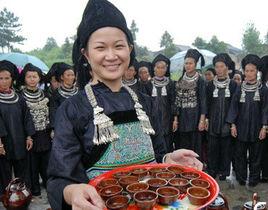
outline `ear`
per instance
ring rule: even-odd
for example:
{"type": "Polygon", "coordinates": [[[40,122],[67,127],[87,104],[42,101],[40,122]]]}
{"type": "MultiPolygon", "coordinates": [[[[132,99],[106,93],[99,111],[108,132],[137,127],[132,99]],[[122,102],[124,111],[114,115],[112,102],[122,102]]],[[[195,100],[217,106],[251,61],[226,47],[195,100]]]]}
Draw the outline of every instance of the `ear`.
{"type": "Polygon", "coordinates": [[[130,53],[131,53],[134,48],[134,46],[133,45],[129,45],[130,53]]]}
{"type": "Polygon", "coordinates": [[[86,59],[89,60],[89,57],[85,48],[83,48],[81,49],[81,53],[84,57],[85,56],[86,59]]]}

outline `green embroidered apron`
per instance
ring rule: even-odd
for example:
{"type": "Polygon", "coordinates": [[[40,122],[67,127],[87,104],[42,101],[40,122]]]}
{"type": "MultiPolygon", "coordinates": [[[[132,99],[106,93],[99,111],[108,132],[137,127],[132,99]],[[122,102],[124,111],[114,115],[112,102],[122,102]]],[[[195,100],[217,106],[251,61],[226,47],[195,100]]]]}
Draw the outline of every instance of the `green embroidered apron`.
{"type": "Polygon", "coordinates": [[[144,164],[148,163],[155,162],[155,157],[152,142],[150,136],[142,131],[141,124],[139,121],[129,122],[121,124],[113,125],[120,138],[116,140],[109,145],[105,152],[99,160],[90,168],[86,172],[89,179],[91,179],[103,173],[118,167],[122,167],[137,164],[144,164]]]}

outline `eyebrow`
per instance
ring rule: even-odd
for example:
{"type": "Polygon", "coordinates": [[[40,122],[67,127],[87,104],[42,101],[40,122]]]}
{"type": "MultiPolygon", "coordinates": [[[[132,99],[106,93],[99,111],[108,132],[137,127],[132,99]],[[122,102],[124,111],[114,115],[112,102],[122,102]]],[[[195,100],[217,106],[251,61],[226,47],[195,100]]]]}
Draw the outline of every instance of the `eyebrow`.
{"type": "MultiPolygon", "coordinates": [[[[106,43],[101,41],[96,41],[95,43],[104,44],[106,43]]],[[[125,40],[118,40],[114,42],[117,43],[125,40]]]]}

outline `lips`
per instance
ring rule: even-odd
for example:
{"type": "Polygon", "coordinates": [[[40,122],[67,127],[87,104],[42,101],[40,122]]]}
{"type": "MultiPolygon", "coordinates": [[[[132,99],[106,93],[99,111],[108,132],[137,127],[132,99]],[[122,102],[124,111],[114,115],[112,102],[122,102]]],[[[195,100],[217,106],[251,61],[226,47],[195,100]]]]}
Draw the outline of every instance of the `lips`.
{"type": "Polygon", "coordinates": [[[104,65],[104,68],[109,71],[113,71],[111,72],[116,71],[117,71],[120,65],[121,64],[115,64],[111,65],[104,65]]]}

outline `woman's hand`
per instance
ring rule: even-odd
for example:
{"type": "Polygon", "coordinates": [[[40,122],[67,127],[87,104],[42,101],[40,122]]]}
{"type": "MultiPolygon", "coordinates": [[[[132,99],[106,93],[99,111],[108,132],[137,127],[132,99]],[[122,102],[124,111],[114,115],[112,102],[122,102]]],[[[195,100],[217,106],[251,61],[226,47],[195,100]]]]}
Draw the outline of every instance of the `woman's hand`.
{"type": "Polygon", "coordinates": [[[54,136],[54,130],[52,130],[50,134],[51,140],[53,140],[54,136]]]}
{"type": "Polygon", "coordinates": [[[168,153],[165,160],[165,163],[176,164],[178,164],[194,168],[200,170],[204,169],[203,168],[203,165],[197,158],[200,156],[194,152],[190,150],[183,149],[179,149],[171,153],[168,153]]]}
{"type": "Polygon", "coordinates": [[[175,132],[177,131],[178,127],[178,121],[175,121],[174,119],[173,124],[172,131],[175,132]]]}
{"type": "Polygon", "coordinates": [[[86,184],[72,184],[65,187],[63,193],[65,201],[70,205],[71,205],[73,210],[102,210],[106,208],[104,203],[94,187],[86,184]]]}
{"type": "Polygon", "coordinates": [[[235,139],[237,136],[237,130],[235,125],[233,124],[232,123],[231,130],[231,134],[235,139]]]}
{"type": "Polygon", "coordinates": [[[0,144],[0,155],[5,155],[6,153],[5,148],[4,150],[4,145],[2,144],[0,144]]]}
{"type": "Polygon", "coordinates": [[[262,140],[264,140],[266,137],[266,128],[262,128],[260,131],[259,135],[259,139],[262,140]]]}
{"type": "Polygon", "coordinates": [[[200,131],[204,131],[205,129],[205,125],[204,121],[200,120],[198,127],[199,132],[200,131]]]}
{"type": "Polygon", "coordinates": [[[205,121],[205,130],[208,131],[209,125],[209,120],[207,118],[205,121]]]}
{"type": "Polygon", "coordinates": [[[31,138],[27,138],[26,143],[26,147],[27,151],[30,151],[32,149],[33,145],[33,140],[31,138]]]}

